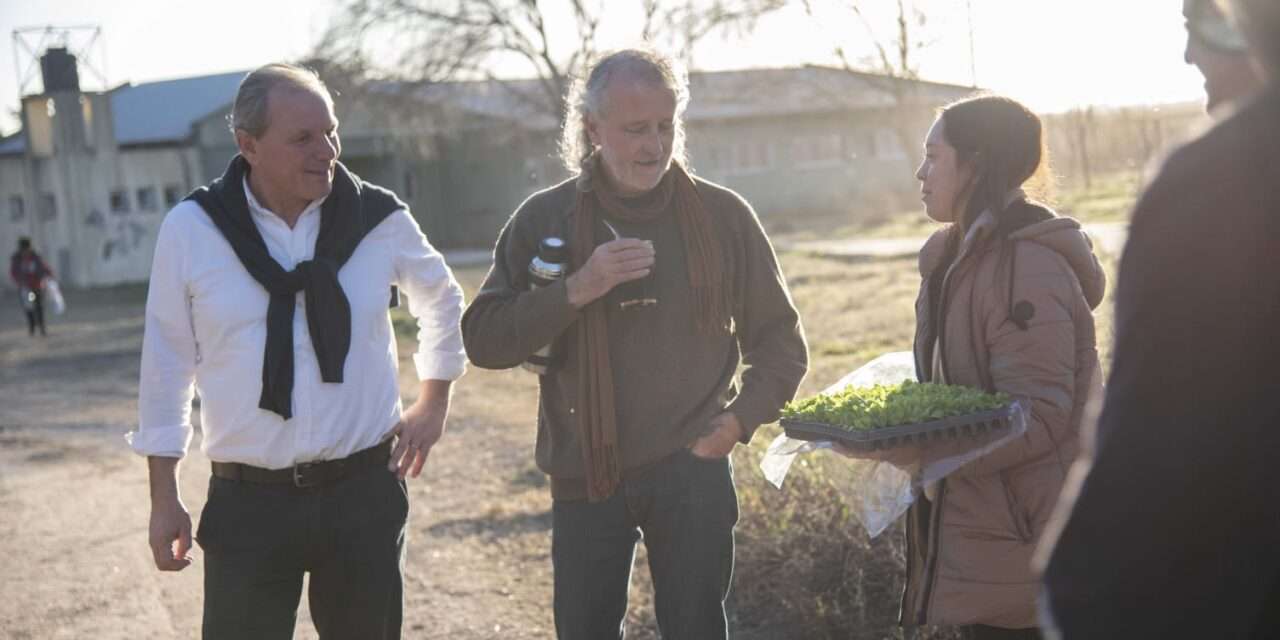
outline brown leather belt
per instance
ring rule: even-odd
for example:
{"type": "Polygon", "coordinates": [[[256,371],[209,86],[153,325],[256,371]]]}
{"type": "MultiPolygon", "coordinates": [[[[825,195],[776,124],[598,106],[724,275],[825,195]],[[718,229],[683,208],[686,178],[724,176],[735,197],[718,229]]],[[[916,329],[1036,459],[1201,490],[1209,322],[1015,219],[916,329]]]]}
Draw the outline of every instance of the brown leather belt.
{"type": "Polygon", "coordinates": [[[386,465],[390,459],[391,439],[340,459],[301,463],[285,469],[267,469],[239,463],[212,462],[212,474],[216,477],[233,481],[260,484],[290,484],[299,488],[315,488],[335,483],[359,471],[375,465],[386,465]]]}

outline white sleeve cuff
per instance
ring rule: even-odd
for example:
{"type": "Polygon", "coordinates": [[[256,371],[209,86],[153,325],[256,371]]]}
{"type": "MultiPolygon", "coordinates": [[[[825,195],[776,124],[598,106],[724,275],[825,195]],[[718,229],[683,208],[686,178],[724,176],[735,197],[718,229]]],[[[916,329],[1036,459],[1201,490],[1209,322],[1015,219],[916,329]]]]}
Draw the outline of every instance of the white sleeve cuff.
{"type": "Polygon", "coordinates": [[[193,432],[192,426],[187,424],[135,430],[126,434],[125,438],[135,453],[144,456],[152,456],[180,458],[184,457],[189,447],[193,432]]]}
{"type": "Polygon", "coordinates": [[[465,353],[444,351],[432,351],[432,352],[412,354],[419,381],[432,380],[456,380],[464,374],[466,367],[466,358],[465,353]]]}

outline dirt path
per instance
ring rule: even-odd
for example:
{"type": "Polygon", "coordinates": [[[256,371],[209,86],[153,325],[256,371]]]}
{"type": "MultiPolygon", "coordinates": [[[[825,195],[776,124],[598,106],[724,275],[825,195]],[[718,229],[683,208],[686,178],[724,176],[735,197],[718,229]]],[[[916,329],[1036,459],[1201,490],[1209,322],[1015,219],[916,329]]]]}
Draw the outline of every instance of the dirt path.
{"type": "MultiPolygon", "coordinates": [[[[68,314],[51,321],[48,339],[29,339],[12,293],[0,298],[0,577],[0,636],[7,638],[198,638],[202,579],[198,547],[195,565],[176,575],[155,571],[145,542],[148,508],[145,461],[130,452],[121,436],[134,425],[144,289],[137,287],[93,292],[68,292],[68,314]]],[[[423,477],[411,482],[412,503],[407,564],[405,638],[552,638],[549,500],[543,476],[532,466],[534,379],[522,371],[492,372],[472,369],[457,387],[448,433],[432,454],[423,477]]],[[[193,516],[199,513],[207,486],[208,461],[194,449],[182,468],[182,495],[193,516]]],[[[629,638],[652,637],[645,578],[637,576],[629,638]]],[[[296,638],[315,638],[304,598],[296,638]]],[[[469,268],[458,273],[470,291],[482,273],[469,268]]],[[[414,381],[402,376],[402,389],[411,394],[414,381]]]]}

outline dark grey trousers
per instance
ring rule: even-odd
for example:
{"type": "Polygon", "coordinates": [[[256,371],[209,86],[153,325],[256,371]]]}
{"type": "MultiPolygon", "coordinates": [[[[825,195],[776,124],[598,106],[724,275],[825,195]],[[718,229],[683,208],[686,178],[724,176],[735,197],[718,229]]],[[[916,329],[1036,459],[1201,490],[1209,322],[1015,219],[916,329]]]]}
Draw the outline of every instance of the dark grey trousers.
{"type": "Polygon", "coordinates": [[[714,640],[728,638],[724,605],[731,583],[734,552],[733,529],[739,513],[729,460],[702,460],[683,450],[638,473],[630,473],[612,497],[597,503],[556,500],[553,507],[554,614],[559,640],[594,640],[622,638],[635,545],[643,536],[654,583],[656,617],[663,640],[714,640]]]}
{"type": "MultiPolygon", "coordinates": [[[[33,300],[30,310],[25,306],[27,301],[23,301],[25,314],[28,322],[29,334],[34,336],[38,328],[42,336],[46,333],[43,302],[43,291],[39,290],[32,290],[33,300]]],[[[20,295],[28,295],[27,289],[20,289],[20,295]]]]}
{"type": "Polygon", "coordinates": [[[203,632],[205,640],[292,639],[305,572],[311,573],[308,595],[313,621],[322,640],[399,639],[403,609],[402,565],[408,502],[404,484],[382,466],[375,466],[328,487],[301,490],[288,485],[261,485],[211,478],[208,499],[200,518],[197,540],[203,552],[205,590],[203,632]]]}

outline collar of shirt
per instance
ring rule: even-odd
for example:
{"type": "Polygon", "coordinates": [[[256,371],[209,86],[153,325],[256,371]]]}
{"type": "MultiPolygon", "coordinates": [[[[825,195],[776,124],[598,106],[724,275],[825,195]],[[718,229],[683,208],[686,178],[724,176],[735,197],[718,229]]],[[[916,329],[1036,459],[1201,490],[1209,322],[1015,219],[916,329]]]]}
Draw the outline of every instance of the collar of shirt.
{"type": "MultiPolygon", "coordinates": [[[[260,203],[256,198],[251,190],[247,176],[243,180],[243,186],[250,212],[254,217],[258,218],[260,224],[263,217],[270,218],[283,222],[283,218],[260,203]]],[[[313,201],[307,205],[299,216],[299,220],[314,214],[318,213],[319,209],[327,197],[326,196],[313,201]]]]}
{"type": "Polygon", "coordinates": [[[311,259],[314,255],[314,245],[318,236],[320,224],[319,210],[324,201],[324,197],[309,203],[291,228],[284,219],[263,205],[255,198],[246,179],[243,185],[252,221],[259,231],[272,258],[282,267],[287,270],[293,269],[299,262],[311,259]]]}

